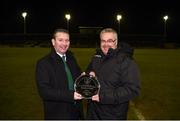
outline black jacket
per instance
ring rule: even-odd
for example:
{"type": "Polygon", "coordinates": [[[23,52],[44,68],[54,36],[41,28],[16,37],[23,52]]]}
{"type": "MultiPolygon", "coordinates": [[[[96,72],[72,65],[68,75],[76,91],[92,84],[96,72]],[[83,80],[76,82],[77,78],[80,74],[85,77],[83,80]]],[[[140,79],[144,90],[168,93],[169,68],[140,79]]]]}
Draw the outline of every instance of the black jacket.
{"type": "Polygon", "coordinates": [[[99,103],[97,102],[89,101],[87,118],[90,119],[125,119],[127,118],[127,114],[129,101],[138,95],[139,95],[140,91],[140,85],[139,72],[137,64],[135,62],[132,57],[133,53],[133,49],[132,49],[125,45],[126,46],[121,46],[120,48],[113,50],[114,49],[109,49],[108,54],[105,56],[101,50],[97,50],[97,52],[92,59],[91,63],[88,67],[87,71],[94,71],[100,83],[100,90],[99,94],[100,98],[100,102],[99,103]]]}
{"type": "MultiPolygon", "coordinates": [[[[65,70],[64,68],[64,64],[61,58],[55,51],[56,50],[52,50],[52,52],[38,61],[36,67],[36,75],[37,85],[39,92],[40,95],[43,100],[44,106],[45,119],[79,119],[82,115],[82,107],[79,101],[74,101],[73,96],[74,98],[74,92],[69,90],[68,89],[68,83],[65,70]]],[[[70,69],[74,80],[79,76],[81,72],[79,67],[75,59],[70,51],[66,52],[67,63],[70,69]]]]}

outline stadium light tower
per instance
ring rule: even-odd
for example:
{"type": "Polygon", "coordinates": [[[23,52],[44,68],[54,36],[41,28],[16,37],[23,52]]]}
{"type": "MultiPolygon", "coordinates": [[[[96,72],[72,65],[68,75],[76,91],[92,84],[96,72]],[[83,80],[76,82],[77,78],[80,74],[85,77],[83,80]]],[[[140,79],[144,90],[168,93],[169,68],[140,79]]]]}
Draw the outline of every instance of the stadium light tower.
{"type": "Polygon", "coordinates": [[[116,18],[118,22],[118,33],[120,36],[120,21],[122,18],[122,17],[119,13],[116,17],[116,18]]]}
{"type": "Polygon", "coordinates": [[[167,25],[168,15],[166,15],[163,17],[164,21],[164,41],[166,41],[167,37],[167,25]]]}
{"type": "Polygon", "coordinates": [[[24,19],[24,34],[26,34],[26,20],[27,12],[22,12],[22,16],[24,19]]]}
{"type": "Polygon", "coordinates": [[[65,18],[67,19],[67,30],[69,30],[69,20],[71,19],[71,15],[69,14],[65,14],[65,18]]]}

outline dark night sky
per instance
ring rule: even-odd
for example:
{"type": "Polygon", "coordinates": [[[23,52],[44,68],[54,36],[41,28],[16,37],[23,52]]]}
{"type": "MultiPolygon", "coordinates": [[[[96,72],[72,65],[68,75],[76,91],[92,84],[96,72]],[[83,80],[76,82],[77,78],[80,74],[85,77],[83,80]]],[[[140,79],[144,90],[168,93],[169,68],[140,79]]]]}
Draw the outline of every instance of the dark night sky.
{"type": "Polygon", "coordinates": [[[15,0],[2,0],[0,3],[0,33],[21,33],[23,30],[23,18],[21,17],[21,13],[24,9],[28,12],[27,21],[27,32],[32,33],[48,33],[52,32],[55,28],[60,27],[66,27],[66,20],[63,15],[67,12],[71,13],[72,18],[70,21],[70,27],[73,32],[78,32],[78,26],[93,26],[110,27],[117,28],[116,14],[118,13],[122,14],[123,17],[121,21],[121,32],[125,34],[161,34],[163,31],[164,22],[162,18],[165,14],[169,14],[169,19],[167,23],[168,33],[174,36],[178,35],[179,22],[180,22],[178,0],[146,0],[142,1],[134,0],[127,0],[121,1],[123,0],[112,1],[114,0],[98,1],[99,0],[93,1],[94,0],[81,2],[76,0],[71,1],[67,0],[60,0],[56,1],[50,0],[43,1],[39,0],[23,0],[19,1],[15,0]]]}

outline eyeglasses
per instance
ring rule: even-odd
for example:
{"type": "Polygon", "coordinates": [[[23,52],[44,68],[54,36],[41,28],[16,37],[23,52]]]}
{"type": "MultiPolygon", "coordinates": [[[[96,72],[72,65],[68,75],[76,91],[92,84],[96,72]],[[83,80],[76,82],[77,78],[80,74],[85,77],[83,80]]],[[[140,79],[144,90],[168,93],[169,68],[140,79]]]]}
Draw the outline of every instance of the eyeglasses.
{"type": "Polygon", "coordinates": [[[117,40],[109,39],[107,40],[101,40],[101,43],[113,43],[117,40]]]}

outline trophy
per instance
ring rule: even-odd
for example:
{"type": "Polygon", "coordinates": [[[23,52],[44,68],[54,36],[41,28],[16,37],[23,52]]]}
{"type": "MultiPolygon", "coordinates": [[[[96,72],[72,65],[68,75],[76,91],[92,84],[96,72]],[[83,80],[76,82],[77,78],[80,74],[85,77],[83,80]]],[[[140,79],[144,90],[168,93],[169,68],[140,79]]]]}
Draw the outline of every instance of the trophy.
{"type": "Polygon", "coordinates": [[[86,75],[82,75],[78,77],[75,81],[74,88],[77,93],[81,94],[84,99],[91,99],[92,96],[97,94],[99,92],[100,86],[99,82],[96,77],[94,77],[90,75],[84,74],[86,75]]]}

